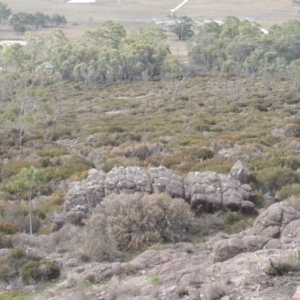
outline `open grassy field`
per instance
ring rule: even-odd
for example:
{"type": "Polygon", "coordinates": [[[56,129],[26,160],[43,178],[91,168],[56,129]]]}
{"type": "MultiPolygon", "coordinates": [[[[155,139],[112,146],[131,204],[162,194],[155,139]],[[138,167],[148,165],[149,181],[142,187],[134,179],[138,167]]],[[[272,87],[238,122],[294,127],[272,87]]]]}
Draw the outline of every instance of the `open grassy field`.
{"type": "MultiPolygon", "coordinates": [[[[182,1],[167,0],[161,1],[155,0],[151,1],[141,0],[120,0],[119,6],[117,0],[99,0],[95,3],[87,4],[70,4],[62,0],[24,0],[20,2],[19,0],[11,0],[6,1],[14,12],[19,12],[24,11],[33,13],[37,11],[49,14],[58,13],[65,15],[69,22],[68,26],[65,29],[70,38],[74,38],[86,30],[95,28],[102,22],[109,19],[122,23],[126,29],[131,30],[139,26],[144,26],[156,19],[166,19],[171,9],[177,6],[182,1]],[[71,24],[79,23],[75,26],[71,24]]],[[[274,23],[281,23],[287,20],[297,18],[298,8],[292,1],[282,0],[268,0],[262,1],[258,0],[248,1],[230,0],[226,1],[214,0],[191,0],[178,11],[177,14],[190,16],[196,20],[207,19],[222,19],[228,15],[234,15],[243,18],[250,18],[260,23],[266,27],[274,23]]],[[[1,34],[3,38],[4,33],[2,29],[1,34]]]]}

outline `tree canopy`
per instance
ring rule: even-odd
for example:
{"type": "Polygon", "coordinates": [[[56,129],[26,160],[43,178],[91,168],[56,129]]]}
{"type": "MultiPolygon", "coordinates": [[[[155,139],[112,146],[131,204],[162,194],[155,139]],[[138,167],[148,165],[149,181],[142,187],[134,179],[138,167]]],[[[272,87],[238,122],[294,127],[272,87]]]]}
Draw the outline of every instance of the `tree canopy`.
{"type": "Polygon", "coordinates": [[[240,20],[235,17],[230,16],[225,18],[224,24],[219,24],[215,22],[204,23],[195,35],[193,39],[189,54],[192,64],[196,65],[207,70],[239,73],[244,72],[254,74],[254,73],[261,74],[265,72],[273,73],[276,72],[287,72],[289,64],[300,58],[300,53],[298,50],[300,47],[300,22],[295,20],[289,21],[280,25],[275,25],[270,28],[268,34],[263,30],[261,25],[247,20],[240,20]]]}

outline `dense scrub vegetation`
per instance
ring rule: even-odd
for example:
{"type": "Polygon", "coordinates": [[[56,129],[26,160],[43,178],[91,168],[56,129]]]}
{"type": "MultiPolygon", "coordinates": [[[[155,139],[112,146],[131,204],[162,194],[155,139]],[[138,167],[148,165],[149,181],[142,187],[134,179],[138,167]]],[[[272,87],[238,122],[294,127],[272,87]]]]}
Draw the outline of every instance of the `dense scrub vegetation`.
{"type": "MultiPolygon", "coordinates": [[[[108,21],[95,31],[87,31],[76,43],[70,43],[59,29],[41,35],[29,34],[25,36],[26,46],[15,44],[1,50],[0,131],[0,247],[12,248],[16,268],[12,270],[9,260],[1,260],[2,280],[21,278],[25,284],[59,276],[59,268],[40,258],[31,257],[12,246],[39,242],[33,237],[24,237],[20,232],[38,234],[45,251],[75,251],[81,261],[112,261],[124,257],[123,249],[140,249],[149,244],[184,240],[186,231],[194,220],[185,202],[171,202],[166,195],[143,196],[132,195],[125,200],[113,195],[95,212],[88,229],[70,226],[48,236],[53,218],[62,211],[62,206],[68,183],[85,178],[89,169],[93,167],[109,172],[114,166],[139,166],[143,168],[162,165],[183,176],[192,171],[214,171],[227,175],[235,161],[240,160],[250,169],[252,175],[251,184],[256,194],[256,204],[261,206],[263,194],[268,193],[281,199],[287,199],[297,207],[300,181],[299,167],[300,131],[298,68],[299,54],[296,50],[300,31],[300,22],[294,21],[270,28],[269,36],[262,33],[259,25],[229,17],[222,25],[210,22],[197,29],[189,42],[189,62],[170,55],[164,30],[157,25],[128,34],[121,25],[108,21]],[[21,175],[38,169],[43,178],[25,182],[21,175]],[[121,227],[113,227],[116,215],[121,227]],[[130,208],[140,204],[140,210],[136,211],[130,208]],[[142,218],[144,223],[136,230],[142,218]],[[42,275],[40,269],[47,270],[42,275]],[[97,233],[99,240],[93,238],[97,233]]],[[[202,232],[206,226],[212,228],[217,227],[232,232],[245,227],[248,223],[238,214],[228,213],[222,220],[200,225],[202,232]]]]}

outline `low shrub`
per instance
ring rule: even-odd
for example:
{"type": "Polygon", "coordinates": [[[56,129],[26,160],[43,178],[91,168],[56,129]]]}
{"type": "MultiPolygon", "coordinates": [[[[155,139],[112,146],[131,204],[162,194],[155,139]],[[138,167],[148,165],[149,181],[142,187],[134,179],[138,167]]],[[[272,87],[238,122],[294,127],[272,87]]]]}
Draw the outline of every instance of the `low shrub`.
{"type": "Polygon", "coordinates": [[[14,247],[16,248],[11,249],[8,254],[8,259],[13,261],[14,260],[20,260],[25,258],[27,254],[26,253],[23,249],[19,247],[14,247]]]}
{"type": "Polygon", "coordinates": [[[166,153],[167,151],[165,147],[161,144],[140,144],[142,145],[137,145],[133,147],[129,147],[124,150],[124,156],[129,158],[130,157],[135,157],[139,159],[140,160],[145,160],[149,157],[155,154],[160,153],[166,153]]]}
{"type": "Polygon", "coordinates": [[[189,291],[188,290],[185,286],[181,285],[176,289],[176,293],[179,298],[183,298],[185,296],[189,295],[189,291]]]}
{"type": "Polygon", "coordinates": [[[275,192],[282,189],[284,186],[289,185],[296,184],[300,183],[300,176],[298,172],[286,167],[283,168],[279,167],[273,168],[266,168],[258,172],[252,172],[252,182],[257,189],[261,189],[265,192],[275,192]]]}
{"type": "Polygon", "coordinates": [[[49,180],[59,181],[67,179],[72,175],[76,174],[80,174],[82,172],[90,169],[94,167],[92,163],[89,161],[83,158],[76,156],[74,156],[63,165],[58,167],[52,167],[47,169],[46,171],[46,175],[49,180]]]}
{"type": "Polygon", "coordinates": [[[0,249],[5,248],[10,248],[14,247],[12,245],[12,237],[10,236],[2,235],[4,234],[0,233],[0,249]]]}
{"type": "Polygon", "coordinates": [[[107,299],[109,300],[128,299],[137,299],[140,294],[141,287],[135,284],[130,283],[132,282],[127,282],[123,283],[116,280],[117,281],[113,283],[108,290],[108,295],[107,299]]]}
{"type": "Polygon", "coordinates": [[[300,200],[299,196],[295,196],[293,195],[285,199],[284,200],[284,201],[290,204],[295,210],[300,211],[300,200]]]}
{"type": "Polygon", "coordinates": [[[108,132],[113,133],[118,132],[116,133],[120,133],[124,132],[124,128],[123,128],[119,126],[112,126],[108,128],[108,132]]]}
{"type": "Polygon", "coordinates": [[[10,277],[10,273],[9,268],[7,265],[3,264],[0,263],[0,281],[7,282],[9,282],[10,277]]]}
{"type": "Polygon", "coordinates": [[[161,276],[160,278],[158,275],[154,275],[150,277],[149,282],[153,285],[160,285],[162,282],[161,276]]]}
{"type": "Polygon", "coordinates": [[[19,173],[22,168],[28,168],[31,166],[30,162],[23,160],[19,160],[21,161],[13,161],[6,164],[2,165],[1,170],[4,175],[9,178],[10,177],[19,173]]]}
{"type": "Polygon", "coordinates": [[[51,158],[58,157],[69,154],[69,151],[67,149],[63,148],[59,149],[43,150],[38,151],[38,153],[37,154],[42,157],[49,157],[51,158]]]}
{"type": "Polygon", "coordinates": [[[195,130],[200,132],[205,131],[210,131],[211,128],[210,125],[204,124],[198,124],[196,125],[195,126],[195,130]]]}
{"type": "Polygon", "coordinates": [[[280,200],[284,200],[292,196],[293,195],[295,196],[300,194],[300,185],[298,184],[294,184],[296,185],[288,185],[282,188],[276,195],[280,200]]]}
{"type": "Polygon", "coordinates": [[[181,164],[184,162],[186,163],[188,167],[186,171],[191,171],[191,169],[195,164],[195,162],[198,162],[210,159],[214,157],[214,151],[208,148],[204,147],[187,147],[187,148],[170,155],[166,155],[162,157],[162,165],[163,165],[168,168],[172,168],[172,166],[181,164]]]}
{"type": "Polygon", "coordinates": [[[219,282],[220,283],[215,283],[210,286],[208,290],[206,299],[209,300],[218,300],[222,298],[222,297],[227,295],[228,293],[229,295],[229,286],[226,284],[222,282],[221,283],[219,282]]]}
{"type": "Polygon", "coordinates": [[[225,214],[225,224],[228,225],[234,225],[232,224],[237,223],[244,219],[243,215],[239,213],[236,212],[232,212],[230,211],[225,214]]]}
{"type": "Polygon", "coordinates": [[[81,244],[82,245],[78,247],[77,252],[79,259],[84,262],[97,261],[97,262],[110,261],[114,261],[118,254],[115,248],[115,246],[108,242],[104,237],[98,236],[97,235],[97,239],[93,238],[93,237],[88,235],[84,238],[82,242],[77,244],[81,244]]]}
{"type": "Polygon", "coordinates": [[[30,284],[39,282],[58,278],[60,274],[60,269],[58,265],[58,264],[46,260],[42,260],[40,261],[29,261],[22,266],[22,273],[21,271],[22,282],[25,284],[30,284]]]}
{"type": "Polygon", "coordinates": [[[0,233],[6,234],[7,235],[11,235],[17,233],[19,231],[17,227],[12,224],[12,223],[5,221],[1,220],[3,221],[0,221],[0,233]]]}
{"type": "Polygon", "coordinates": [[[127,263],[122,266],[122,272],[128,276],[135,274],[139,269],[139,266],[137,265],[135,265],[131,263],[127,263]]]}
{"type": "Polygon", "coordinates": [[[91,219],[91,223],[95,232],[99,232],[110,241],[115,241],[119,250],[128,249],[140,249],[155,243],[162,242],[177,242],[185,240],[188,229],[194,226],[194,217],[189,205],[182,199],[172,199],[168,194],[154,194],[152,195],[136,193],[132,195],[121,194],[117,195],[113,194],[103,200],[101,204],[95,209],[91,219]]]}

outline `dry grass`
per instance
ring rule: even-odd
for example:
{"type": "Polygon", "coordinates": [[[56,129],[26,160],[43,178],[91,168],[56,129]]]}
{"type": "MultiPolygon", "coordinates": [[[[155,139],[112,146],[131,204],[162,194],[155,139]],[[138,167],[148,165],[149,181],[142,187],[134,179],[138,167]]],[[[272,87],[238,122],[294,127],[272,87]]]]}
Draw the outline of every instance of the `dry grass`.
{"type": "MultiPolygon", "coordinates": [[[[10,0],[8,4],[14,12],[24,11],[34,13],[38,11],[51,15],[57,13],[65,15],[69,23],[64,29],[68,37],[72,40],[77,39],[84,31],[97,28],[104,21],[110,19],[122,23],[126,29],[130,31],[142,26],[146,26],[155,18],[159,20],[163,19],[166,20],[170,10],[175,7],[178,3],[170,0],[162,1],[155,0],[150,2],[145,0],[133,1],[129,1],[121,0],[121,4],[117,6],[117,1],[100,1],[90,4],[68,4],[67,2],[60,0],[40,1],[36,0],[23,0],[20,6],[20,1],[16,0],[10,0]],[[75,23],[79,25],[71,25],[75,23]]],[[[219,20],[228,15],[234,15],[252,19],[266,26],[275,23],[281,23],[284,21],[295,18],[297,14],[297,8],[293,7],[293,3],[280,0],[272,1],[271,0],[263,1],[256,0],[249,2],[230,0],[225,2],[215,1],[203,0],[201,1],[190,1],[184,6],[179,11],[181,15],[188,15],[197,20],[209,19],[213,18],[219,20]]],[[[186,53],[186,49],[183,43],[177,43],[172,35],[169,39],[172,53],[181,55],[186,53]]],[[[2,38],[15,38],[19,40],[20,36],[12,32],[8,32],[2,28],[1,33],[2,38]]]]}

